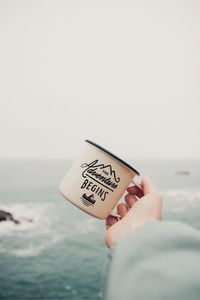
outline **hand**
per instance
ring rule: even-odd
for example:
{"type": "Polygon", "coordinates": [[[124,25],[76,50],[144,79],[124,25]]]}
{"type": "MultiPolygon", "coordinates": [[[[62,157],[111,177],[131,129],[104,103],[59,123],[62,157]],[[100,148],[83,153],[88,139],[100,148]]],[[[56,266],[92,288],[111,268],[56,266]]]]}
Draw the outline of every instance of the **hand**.
{"type": "Polygon", "coordinates": [[[158,191],[153,185],[149,179],[145,177],[142,180],[141,185],[141,189],[136,186],[132,186],[127,189],[128,193],[125,197],[125,203],[120,203],[117,207],[117,211],[121,218],[120,220],[110,215],[106,220],[106,230],[105,241],[106,245],[110,248],[116,242],[124,237],[130,232],[144,225],[147,221],[154,220],[162,220],[162,198],[158,191]]]}

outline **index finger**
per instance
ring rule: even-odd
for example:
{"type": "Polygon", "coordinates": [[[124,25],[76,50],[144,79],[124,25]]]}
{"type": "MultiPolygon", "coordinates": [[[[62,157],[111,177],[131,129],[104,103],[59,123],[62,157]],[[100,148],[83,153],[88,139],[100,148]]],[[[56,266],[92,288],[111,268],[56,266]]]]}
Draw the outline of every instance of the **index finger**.
{"type": "Polygon", "coordinates": [[[144,194],[142,190],[139,186],[132,186],[128,188],[127,191],[128,193],[136,196],[140,198],[144,196],[144,194]]]}

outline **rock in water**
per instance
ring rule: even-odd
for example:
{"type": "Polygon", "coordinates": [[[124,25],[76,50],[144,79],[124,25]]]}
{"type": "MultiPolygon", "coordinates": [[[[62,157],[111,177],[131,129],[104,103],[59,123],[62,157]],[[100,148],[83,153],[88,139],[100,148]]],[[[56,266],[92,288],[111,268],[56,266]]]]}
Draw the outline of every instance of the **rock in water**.
{"type": "Polygon", "coordinates": [[[1,210],[0,211],[0,222],[3,221],[11,221],[15,223],[16,224],[20,224],[20,222],[18,220],[14,219],[13,215],[11,213],[1,210]]]}
{"type": "Polygon", "coordinates": [[[182,175],[189,176],[190,175],[190,171],[186,170],[179,170],[181,171],[177,171],[176,174],[177,175],[182,175]]]}

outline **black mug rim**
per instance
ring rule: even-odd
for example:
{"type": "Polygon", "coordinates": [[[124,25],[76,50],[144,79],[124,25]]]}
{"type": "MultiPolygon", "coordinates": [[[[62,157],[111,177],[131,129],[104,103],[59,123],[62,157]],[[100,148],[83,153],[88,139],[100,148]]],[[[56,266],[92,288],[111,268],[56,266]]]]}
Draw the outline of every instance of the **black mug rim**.
{"type": "Polygon", "coordinates": [[[138,175],[140,175],[140,173],[134,168],[126,162],[114,154],[103,147],[94,142],[90,140],[86,139],[85,142],[89,143],[96,147],[100,149],[114,158],[120,162],[133,171],[138,175]]]}

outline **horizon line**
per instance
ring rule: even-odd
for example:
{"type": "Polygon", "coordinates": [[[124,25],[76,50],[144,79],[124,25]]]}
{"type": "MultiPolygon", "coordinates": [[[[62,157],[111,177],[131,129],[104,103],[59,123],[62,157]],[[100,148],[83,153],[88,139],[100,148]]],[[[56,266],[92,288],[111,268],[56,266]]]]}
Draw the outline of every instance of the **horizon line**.
{"type": "MultiPolygon", "coordinates": [[[[162,157],[150,157],[152,156],[146,157],[141,157],[137,156],[139,157],[133,157],[121,158],[127,161],[128,160],[132,161],[133,160],[169,160],[167,159],[174,160],[200,160],[200,157],[196,156],[186,157],[175,157],[177,156],[171,157],[164,156],[162,157]]],[[[62,157],[40,157],[34,156],[36,157],[0,157],[0,160],[74,160],[79,156],[72,157],[74,156],[62,157]]]]}

